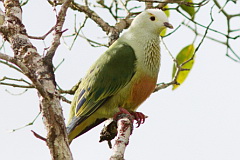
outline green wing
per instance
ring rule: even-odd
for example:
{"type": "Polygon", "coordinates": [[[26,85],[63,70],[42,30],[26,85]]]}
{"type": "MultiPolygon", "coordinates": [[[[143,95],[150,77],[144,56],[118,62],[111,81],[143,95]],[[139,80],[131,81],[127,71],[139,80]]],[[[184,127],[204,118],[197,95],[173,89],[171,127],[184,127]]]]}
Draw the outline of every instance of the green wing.
{"type": "Polygon", "coordinates": [[[116,42],[102,55],[90,69],[80,85],[76,94],[75,95],[74,100],[72,104],[72,112],[76,112],[70,116],[69,132],[75,128],[79,124],[87,118],[97,110],[109,98],[114,95],[121,89],[126,85],[127,85],[135,73],[136,56],[132,47],[127,44],[116,42]]]}

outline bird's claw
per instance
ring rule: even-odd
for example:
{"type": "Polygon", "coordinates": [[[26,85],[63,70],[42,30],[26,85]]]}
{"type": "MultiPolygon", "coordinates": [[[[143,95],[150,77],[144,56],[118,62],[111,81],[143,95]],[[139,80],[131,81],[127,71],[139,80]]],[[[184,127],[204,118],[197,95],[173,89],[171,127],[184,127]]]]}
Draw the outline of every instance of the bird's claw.
{"type": "Polygon", "coordinates": [[[137,126],[136,128],[137,128],[142,124],[145,122],[146,117],[143,113],[139,112],[132,112],[130,113],[134,116],[134,120],[138,121],[136,122],[137,126]]]}
{"type": "Polygon", "coordinates": [[[130,112],[123,108],[119,107],[120,112],[118,112],[118,113],[114,115],[114,119],[117,119],[117,116],[123,113],[128,115],[132,117],[134,117],[132,118],[138,122],[136,122],[137,126],[136,128],[137,128],[142,124],[144,123],[147,116],[146,117],[143,113],[139,112],[130,112]]]}

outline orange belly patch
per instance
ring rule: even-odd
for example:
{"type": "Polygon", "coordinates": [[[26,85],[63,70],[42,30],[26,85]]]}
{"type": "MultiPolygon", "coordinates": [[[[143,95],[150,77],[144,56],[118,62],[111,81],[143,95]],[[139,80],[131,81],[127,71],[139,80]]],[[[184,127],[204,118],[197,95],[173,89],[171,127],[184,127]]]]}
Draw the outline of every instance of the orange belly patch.
{"type": "Polygon", "coordinates": [[[130,107],[134,107],[132,109],[134,110],[143,102],[147,99],[154,90],[156,85],[156,78],[148,77],[150,76],[144,76],[146,77],[141,77],[141,79],[134,84],[132,90],[130,101],[130,105],[131,104],[133,105],[130,107]]]}

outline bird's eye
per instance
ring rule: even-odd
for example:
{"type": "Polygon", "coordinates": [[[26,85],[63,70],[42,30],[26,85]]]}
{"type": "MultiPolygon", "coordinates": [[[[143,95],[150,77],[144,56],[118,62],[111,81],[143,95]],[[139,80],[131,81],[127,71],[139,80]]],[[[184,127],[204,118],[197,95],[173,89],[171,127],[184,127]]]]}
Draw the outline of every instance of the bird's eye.
{"type": "Polygon", "coordinates": [[[151,21],[155,21],[155,16],[151,16],[150,19],[151,21]]]}

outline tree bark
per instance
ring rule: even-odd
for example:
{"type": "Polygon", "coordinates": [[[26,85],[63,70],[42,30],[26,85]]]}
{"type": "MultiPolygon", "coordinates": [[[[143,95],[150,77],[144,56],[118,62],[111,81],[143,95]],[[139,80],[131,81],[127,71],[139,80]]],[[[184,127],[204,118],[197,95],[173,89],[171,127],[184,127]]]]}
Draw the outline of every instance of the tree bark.
{"type": "Polygon", "coordinates": [[[129,115],[123,114],[122,113],[122,117],[117,120],[117,134],[116,138],[115,143],[112,150],[113,150],[113,153],[109,160],[124,160],[124,156],[125,150],[129,142],[129,139],[132,132],[133,126],[133,120],[129,115]]]}
{"type": "Polygon", "coordinates": [[[44,57],[40,55],[37,51],[36,47],[31,43],[29,39],[24,25],[22,22],[22,10],[18,0],[5,0],[4,3],[5,11],[5,15],[1,12],[1,19],[3,16],[3,23],[0,23],[0,32],[6,41],[7,40],[10,44],[14,53],[14,57],[9,56],[4,54],[0,54],[0,58],[15,64],[19,67],[22,71],[33,83],[38,92],[39,97],[40,107],[43,117],[43,121],[46,127],[47,132],[47,136],[46,141],[50,151],[52,159],[57,160],[69,160],[73,159],[71,152],[69,147],[67,134],[62,111],[62,108],[60,104],[60,98],[59,94],[56,89],[55,77],[54,75],[52,61],[53,56],[57,48],[60,43],[61,31],[67,9],[71,1],[69,0],[65,1],[61,10],[59,14],[57,22],[58,26],[56,24],[55,34],[51,49],[49,53],[44,57]]]}

